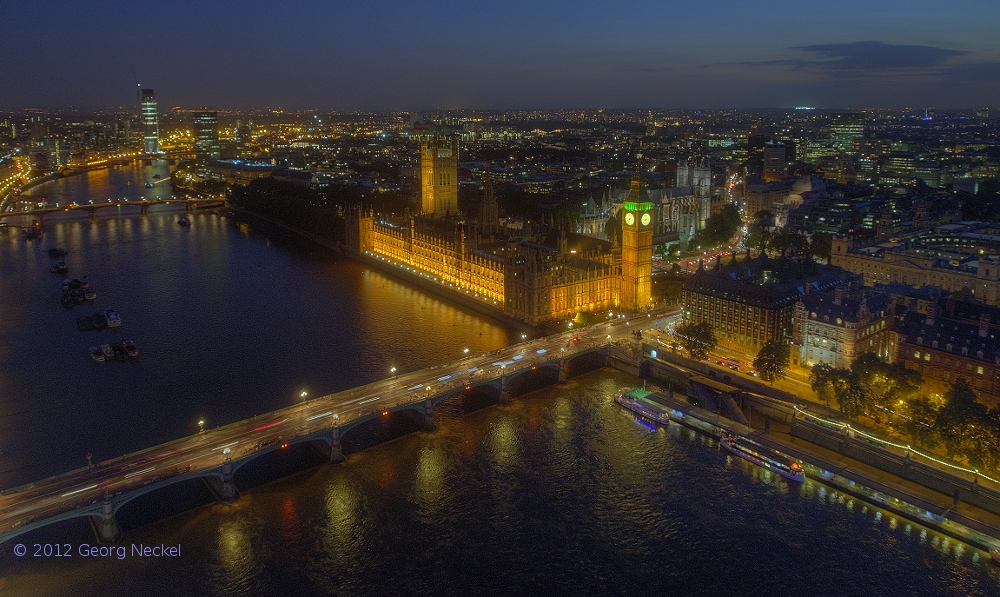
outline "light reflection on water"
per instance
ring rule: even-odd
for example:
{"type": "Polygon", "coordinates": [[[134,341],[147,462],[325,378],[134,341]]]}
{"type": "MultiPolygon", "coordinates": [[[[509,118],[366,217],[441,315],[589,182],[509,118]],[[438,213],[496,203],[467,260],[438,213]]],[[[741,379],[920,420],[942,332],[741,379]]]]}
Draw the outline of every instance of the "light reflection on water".
{"type": "Polygon", "coordinates": [[[157,562],[138,573],[111,562],[86,562],[82,575],[64,576],[55,562],[20,562],[6,581],[13,591],[27,587],[40,567],[53,595],[72,588],[85,592],[97,586],[104,574],[124,574],[124,586],[141,586],[152,595],[390,594],[508,594],[512,592],[603,594],[640,594],[644,587],[668,583],[678,595],[767,595],[835,588],[838,595],[992,595],[1000,585],[1000,576],[982,552],[816,482],[792,483],[719,449],[716,441],[677,425],[649,430],[609,399],[614,389],[630,381],[626,375],[604,370],[467,416],[439,416],[437,431],[409,435],[350,456],[345,464],[320,466],[245,492],[237,507],[209,506],[128,531],[128,541],[182,543],[190,559],[157,562]]]}

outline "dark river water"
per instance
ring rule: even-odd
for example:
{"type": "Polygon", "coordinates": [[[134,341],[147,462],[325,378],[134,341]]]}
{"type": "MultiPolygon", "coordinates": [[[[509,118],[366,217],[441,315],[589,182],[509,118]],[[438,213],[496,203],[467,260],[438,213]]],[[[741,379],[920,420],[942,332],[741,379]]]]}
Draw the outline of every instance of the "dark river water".
{"type": "MultiPolygon", "coordinates": [[[[999,595],[1000,573],[984,553],[814,482],[793,484],[720,451],[715,442],[677,425],[650,430],[612,402],[614,389],[637,381],[612,370],[600,370],[471,414],[468,405],[445,402],[435,415],[438,427],[353,452],[342,465],[321,465],[306,448],[275,453],[241,479],[242,498],[233,505],[213,504],[194,482],[140,498],[120,511],[124,545],[181,545],[178,558],[82,558],[75,549],[95,539],[84,519],[54,525],[14,540],[23,543],[70,543],[75,551],[67,558],[17,557],[10,542],[0,545],[0,595],[790,595],[999,595]]],[[[177,226],[177,210],[130,216],[119,217],[50,216],[41,241],[25,241],[18,233],[0,237],[0,489],[85,465],[88,451],[99,461],[196,431],[199,418],[212,427],[286,405],[306,390],[313,397],[384,377],[393,365],[402,372],[460,357],[463,350],[489,351],[519,339],[520,332],[459,309],[350,261],[208,214],[193,215],[191,228],[177,226]],[[62,275],[50,274],[47,248],[65,247],[70,278],[86,275],[98,292],[96,301],[66,310],[59,302],[62,275]],[[121,337],[133,338],[141,353],[136,362],[93,364],[85,349],[121,337]],[[78,332],[75,318],[113,305],[125,322],[119,331],[78,332]]],[[[140,165],[61,180],[31,192],[76,200],[131,191],[157,169],[140,165]]]]}

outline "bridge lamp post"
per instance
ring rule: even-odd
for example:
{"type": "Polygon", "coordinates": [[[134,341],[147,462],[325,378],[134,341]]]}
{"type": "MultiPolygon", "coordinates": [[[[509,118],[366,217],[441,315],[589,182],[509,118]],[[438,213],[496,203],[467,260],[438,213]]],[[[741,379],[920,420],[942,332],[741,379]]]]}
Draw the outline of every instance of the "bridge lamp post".
{"type": "Polygon", "coordinates": [[[199,429],[199,433],[203,433],[204,431],[204,420],[199,420],[198,423],[199,429]]]}
{"type": "Polygon", "coordinates": [[[300,393],[300,397],[304,400],[302,401],[307,402],[307,398],[308,394],[307,391],[304,390],[300,393]]]}
{"type": "Polygon", "coordinates": [[[463,351],[463,353],[467,355],[469,353],[469,349],[468,348],[464,348],[463,351]]]}
{"type": "Polygon", "coordinates": [[[397,370],[396,367],[392,366],[390,369],[390,372],[393,378],[394,378],[397,370]]]}

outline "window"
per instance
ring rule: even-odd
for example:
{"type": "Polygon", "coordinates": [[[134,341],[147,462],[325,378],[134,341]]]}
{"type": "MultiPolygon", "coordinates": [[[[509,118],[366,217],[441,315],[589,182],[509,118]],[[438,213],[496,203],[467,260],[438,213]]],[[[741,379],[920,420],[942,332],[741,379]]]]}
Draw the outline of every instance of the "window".
{"type": "Polygon", "coordinates": [[[914,358],[916,359],[920,359],[921,355],[922,354],[918,351],[917,350],[914,354],[914,358]]]}
{"type": "Polygon", "coordinates": [[[977,374],[982,375],[984,371],[983,366],[977,366],[977,374]]]}

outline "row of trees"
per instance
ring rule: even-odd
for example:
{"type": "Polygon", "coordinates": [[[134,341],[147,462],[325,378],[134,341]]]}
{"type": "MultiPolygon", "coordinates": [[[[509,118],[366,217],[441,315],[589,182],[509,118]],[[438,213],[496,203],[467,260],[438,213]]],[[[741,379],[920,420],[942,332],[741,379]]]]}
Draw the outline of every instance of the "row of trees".
{"type": "MultiPolygon", "coordinates": [[[[921,390],[924,380],[918,371],[907,369],[902,363],[888,363],[875,354],[866,353],[855,359],[850,368],[837,368],[823,363],[813,366],[810,376],[811,387],[818,397],[828,403],[835,402],[846,416],[853,418],[867,416],[880,420],[910,438],[910,443],[932,450],[941,448],[952,458],[983,470],[997,470],[1000,466],[1000,406],[990,409],[979,402],[967,380],[959,379],[952,384],[942,400],[934,400],[921,390]]],[[[710,323],[683,322],[674,329],[674,336],[693,359],[704,360],[716,346],[717,339],[710,323]]],[[[770,340],[759,350],[753,364],[762,380],[771,382],[783,375],[789,361],[791,347],[783,341],[770,340]]]]}
{"type": "Polygon", "coordinates": [[[865,353],[856,358],[850,368],[836,368],[824,363],[813,366],[810,376],[810,383],[817,396],[828,403],[834,399],[844,414],[851,417],[862,415],[877,416],[883,412],[890,412],[902,402],[916,397],[924,381],[918,371],[908,369],[901,363],[887,363],[873,353],[865,353]]]}
{"type": "MultiPolygon", "coordinates": [[[[696,323],[685,322],[675,327],[674,334],[683,348],[689,352],[692,359],[703,360],[708,357],[708,353],[716,347],[717,339],[712,325],[707,322],[696,323]]],[[[755,357],[753,364],[762,380],[772,382],[783,374],[788,365],[790,356],[790,346],[785,342],[773,340],[768,340],[755,357]]]]}
{"type": "Polygon", "coordinates": [[[951,458],[965,461],[973,467],[995,469],[1000,468],[1000,407],[990,410],[978,401],[967,380],[960,378],[954,382],[941,400],[935,401],[921,390],[923,379],[919,372],[907,369],[900,363],[888,364],[873,353],[858,356],[849,369],[820,364],[814,366],[810,376],[812,388],[820,398],[828,401],[835,400],[844,414],[851,417],[866,415],[886,423],[911,439],[911,443],[930,449],[943,448],[951,458]]]}
{"type": "Polygon", "coordinates": [[[233,206],[314,234],[334,240],[344,240],[344,228],[343,219],[334,208],[320,206],[325,202],[316,191],[267,177],[254,180],[247,185],[235,185],[231,188],[228,199],[233,206]]]}
{"type": "Polygon", "coordinates": [[[691,250],[715,247],[727,243],[732,239],[742,226],[742,220],[739,209],[735,203],[728,203],[717,213],[712,215],[707,219],[704,227],[696,233],[695,237],[690,244],[691,250]]]}
{"type": "Polygon", "coordinates": [[[779,228],[775,227],[774,215],[767,209],[756,213],[754,221],[749,226],[746,242],[747,246],[763,251],[772,251],[782,253],[793,248],[798,255],[811,255],[820,259],[826,259],[830,256],[832,247],[832,235],[825,232],[817,231],[808,236],[803,230],[789,226],[779,228]]]}

